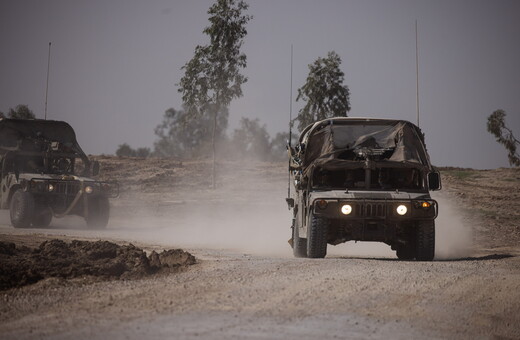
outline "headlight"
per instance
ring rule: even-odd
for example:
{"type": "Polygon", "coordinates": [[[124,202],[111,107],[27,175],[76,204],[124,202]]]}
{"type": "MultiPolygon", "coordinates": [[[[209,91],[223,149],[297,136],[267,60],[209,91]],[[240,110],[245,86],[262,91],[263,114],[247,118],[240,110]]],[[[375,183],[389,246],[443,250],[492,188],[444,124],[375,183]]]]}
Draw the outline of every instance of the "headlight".
{"type": "Polygon", "coordinates": [[[344,215],[348,215],[351,214],[352,210],[352,206],[348,204],[346,204],[341,207],[341,211],[344,215]]]}
{"type": "Polygon", "coordinates": [[[85,191],[87,194],[91,194],[93,192],[93,188],[91,186],[87,186],[85,187],[85,191]]]}
{"type": "Polygon", "coordinates": [[[47,189],[49,192],[53,192],[54,190],[54,185],[50,183],[49,183],[47,187],[47,189]]]}
{"type": "Polygon", "coordinates": [[[319,209],[324,210],[327,206],[327,201],[322,199],[318,201],[317,200],[316,204],[319,209]]]}
{"type": "Polygon", "coordinates": [[[407,208],[405,205],[399,205],[396,210],[396,211],[400,216],[401,214],[401,216],[406,214],[408,209],[407,208]]]}

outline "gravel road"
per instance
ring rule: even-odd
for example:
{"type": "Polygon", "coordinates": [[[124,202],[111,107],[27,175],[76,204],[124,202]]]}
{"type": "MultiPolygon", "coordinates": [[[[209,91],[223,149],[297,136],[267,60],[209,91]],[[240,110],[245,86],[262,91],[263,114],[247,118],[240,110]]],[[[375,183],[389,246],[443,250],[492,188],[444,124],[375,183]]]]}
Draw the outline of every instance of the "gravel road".
{"type": "MultiPolygon", "coordinates": [[[[483,245],[473,246],[469,220],[458,215],[454,203],[442,195],[437,237],[438,258],[432,262],[398,261],[388,246],[373,244],[348,244],[332,248],[326,259],[294,259],[287,243],[290,234],[287,208],[277,199],[245,200],[235,197],[231,201],[210,195],[194,200],[150,195],[148,208],[143,209],[131,199],[123,197],[113,205],[113,217],[106,231],[93,231],[85,229],[80,219],[72,218],[55,222],[47,229],[12,229],[5,212],[0,213],[0,240],[33,246],[49,238],[103,240],[125,244],[131,242],[148,251],[181,247],[196,256],[198,263],[181,273],[153,276],[142,279],[93,282],[86,278],[70,280],[47,279],[26,287],[0,292],[0,339],[276,339],[357,339],[408,338],[520,339],[520,247],[514,246],[488,248],[483,245]]],[[[284,187],[275,182],[270,189],[278,197],[284,197],[284,187]]]]}

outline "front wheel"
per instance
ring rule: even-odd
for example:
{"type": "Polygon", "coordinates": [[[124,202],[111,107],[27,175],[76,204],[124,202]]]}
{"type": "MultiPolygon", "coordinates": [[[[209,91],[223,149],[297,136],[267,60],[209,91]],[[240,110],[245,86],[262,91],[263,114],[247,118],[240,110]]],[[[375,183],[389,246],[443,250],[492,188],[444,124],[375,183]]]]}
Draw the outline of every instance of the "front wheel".
{"type": "Polygon", "coordinates": [[[397,256],[399,260],[407,261],[409,260],[413,260],[415,257],[415,249],[409,244],[405,244],[407,245],[401,245],[397,248],[396,253],[397,256]]]}
{"type": "Polygon", "coordinates": [[[308,225],[307,242],[307,256],[310,258],[325,258],[327,251],[327,235],[328,223],[326,219],[318,217],[311,213],[311,217],[308,225]]]}
{"type": "Polygon", "coordinates": [[[16,228],[26,228],[31,226],[32,219],[34,214],[35,206],[34,198],[32,194],[19,189],[13,195],[10,202],[10,214],[11,224],[16,228]]]}
{"type": "Polygon", "coordinates": [[[45,206],[41,206],[37,208],[33,217],[32,224],[35,227],[45,228],[49,226],[51,222],[53,217],[53,213],[51,209],[49,207],[45,206]]]}
{"type": "Polygon", "coordinates": [[[100,196],[89,198],[88,205],[88,214],[85,218],[88,227],[98,229],[105,229],[108,223],[110,208],[108,198],[100,196]]]}
{"type": "Polygon", "coordinates": [[[434,257],[435,249],[435,223],[432,219],[432,221],[422,221],[417,223],[416,238],[416,260],[421,261],[432,261],[434,257]]]}
{"type": "Polygon", "coordinates": [[[294,256],[298,258],[307,257],[307,239],[299,237],[298,227],[297,226],[293,226],[293,252],[294,256]]]}
{"type": "Polygon", "coordinates": [[[414,260],[416,256],[416,229],[407,229],[404,234],[405,240],[405,244],[398,244],[396,247],[396,254],[399,260],[403,260],[406,261],[410,260],[414,260]]]}

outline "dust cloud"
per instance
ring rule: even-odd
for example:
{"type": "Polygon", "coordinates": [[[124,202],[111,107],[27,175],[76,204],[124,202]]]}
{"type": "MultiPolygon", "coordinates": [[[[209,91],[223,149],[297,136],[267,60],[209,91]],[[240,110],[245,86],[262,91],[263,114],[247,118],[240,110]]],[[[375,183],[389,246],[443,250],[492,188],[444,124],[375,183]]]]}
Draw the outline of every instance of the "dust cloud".
{"type": "Polygon", "coordinates": [[[169,225],[162,229],[164,234],[160,235],[162,240],[167,239],[178,244],[189,247],[219,249],[243,252],[241,253],[271,256],[289,256],[293,254],[287,242],[291,235],[290,222],[290,215],[283,201],[278,202],[270,200],[263,204],[259,203],[251,204],[244,203],[240,204],[210,203],[206,202],[197,204],[193,207],[186,206],[182,214],[173,217],[169,225]]]}
{"type": "MultiPolygon", "coordinates": [[[[108,228],[116,229],[123,228],[126,237],[168,246],[195,248],[221,249],[248,254],[267,256],[292,257],[292,250],[287,242],[291,234],[290,224],[292,216],[284,201],[285,192],[257,193],[253,200],[251,197],[238,200],[227,193],[223,197],[229,196],[229,201],[220,201],[203,200],[150,209],[140,216],[129,219],[116,218],[108,228]]],[[[439,216],[436,221],[436,244],[435,259],[440,260],[465,258],[472,255],[473,241],[472,228],[464,221],[463,216],[452,202],[443,196],[435,195],[440,207],[439,216]]],[[[387,244],[374,242],[349,242],[335,246],[328,245],[328,257],[367,257],[396,258],[395,253],[387,244]]]]}
{"type": "MultiPolygon", "coordinates": [[[[189,201],[164,201],[145,207],[130,209],[124,206],[114,206],[112,217],[107,230],[98,232],[104,237],[111,237],[131,242],[144,242],[169,247],[217,249],[264,256],[292,257],[292,250],[287,241],[292,236],[290,227],[292,215],[285,202],[286,189],[278,187],[272,190],[249,191],[245,196],[237,197],[236,192],[227,188],[217,188],[218,199],[209,199],[205,196],[189,201]]],[[[435,260],[459,259],[471,256],[473,247],[473,232],[456,205],[443,195],[435,193],[434,198],[439,202],[439,215],[436,221],[436,241],[435,260]]],[[[396,258],[395,252],[386,244],[375,242],[355,242],[351,241],[337,246],[328,245],[328,257],[396,258]]],[[[52,224],[58,227],[65,224],[56,220],[52,224]]],[[[78,218],[76,225],[85,223],[78,218]]],[[[67,223],[73,222],[69,217],[67,223]]]]}
{"type": "MultiPolygon", "coordinates": [[[[292,212],[288,210],[285,200],[287,193],[287,179],[284,165],[255,165],[248,168],[220,173],[220,183],[215,191],[208,187],[201,190],[198,185],[192,191],[184,188],[161,193],[156,191],[112,200],[111,220],[106,230],[88,230],[82,218],[74,216],[63,219],[54,219],[50,228],[44,231],[50,234],[61,234],[65,231],[70,236],[82,236],[106,238],[128,242],[140,242],[161,246],[188,249],[205,248],[265,256],[292,257],[292,250],[287,241],[291,236],[291,224],[292,212]]],[[[472,228],[464,221],[463,216],[456,207],[443,193],[433,193],[439,204],[439,216],[436,221],[436,260],[465,258],[472,255],[472,228]]],[[[355,242],[351,241],[337,246],[328,245],[328,257],[396,258],[395,252],[386,244],[373,242],[355,242]]],[[[8,225],[8,216],[2,216],[3,224],[8,225]]]]}
{"type": "Polygon", "coordinates": [[[119,229],[127,238],[162,245],[186,248],[205,248],[267,256],[292,257],[292,250],[288,243],[291,233],[291,213],[288,209],[285,200],[287,194],[286,184],[283,174],[274,178],[269,178],[270,170],[261,176],[250,176],[254,179],[247,179],[243,172],[236,173],[227,172],[220,178],[224,183],[218,185],[215,190],[209,188],[195,192],[177,192],[175,199],[153,194],[157,200],[153,203],[148,199],[145,207],[128,208],[125,202],[114,202],[113,214],[107,231],[119,229]]]}
{"type": "Polygon", "coordinates": [[[468,257],[473,254],[473,230],[471,226],[468,222],[464,221],[464,214],[457,205],[441,193],[434,193],[433,196],[438,202],[439,206],[439,215],[436,221],[436,242],[435,259],[439,260],[460,259],[468,257]]]}

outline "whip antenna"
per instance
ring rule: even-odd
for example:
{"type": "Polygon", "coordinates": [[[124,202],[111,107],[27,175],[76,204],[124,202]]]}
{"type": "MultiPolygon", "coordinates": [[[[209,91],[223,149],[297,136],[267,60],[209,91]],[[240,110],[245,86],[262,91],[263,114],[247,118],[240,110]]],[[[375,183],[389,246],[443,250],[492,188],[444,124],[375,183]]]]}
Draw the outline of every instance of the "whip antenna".
{"type": "Polygon", "coordinates": [[[417,120],[417,124],[418,128],[420,123],[419,119],[420,115],[419,96],[419,67],[418,46],[418,28],[417,19],[415,22],[415,27],[416,57],[416,102],[417,120]]]}
{"type": "Polygon", "coordinates": [[[292,132],[292,96],[293,76],[293,46],[291,43],[291,54],[290,73],[290,103],[289,122],[289,146],[291,146],[292,132]]]}
{"type": "Polygon", "coordinates": [[[290,73],[290,96],[289,117],[289,135],[288,146],[289,150],[288,179],[288,199],[290,199],[290,191],[291,171],[291,158],[292,150],[291,152],[292,144],[291,142],[292,138],[292,100],[293,72],[293,46],[291,43],[291,52],[290,73]]]}
{"type": "Polygon", "coordinates": [[[44,113],[45,121],[47,118],[47,107],[48,89],[49,80],[50,62],[51,43],[50,41],[49,44],[48,55],[48,59],[47,78],[46,85],[45,104],[44,113]]]}

